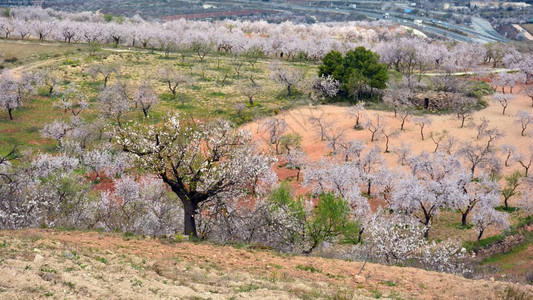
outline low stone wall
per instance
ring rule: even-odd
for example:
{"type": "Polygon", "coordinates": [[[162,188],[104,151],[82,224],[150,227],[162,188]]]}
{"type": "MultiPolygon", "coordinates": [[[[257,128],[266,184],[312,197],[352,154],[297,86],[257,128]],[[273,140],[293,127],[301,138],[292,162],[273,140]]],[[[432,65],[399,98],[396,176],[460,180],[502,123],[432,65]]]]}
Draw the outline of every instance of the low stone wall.
{"type": "Polygon", "coordinates": [[[498,242],[491,245],[486,248],[482,248],[477,251],[477,256],[485,257],[501,253],[505,253],[510,251],[511,249],[520,244],[524,241],[524,236],[520,234],[511,235],[506,237],[501,241],[498,242]]]}
{"type": "Polygon", "coordinates": [[[429,93],[417,94],[414,98],[415,105],[420,107],[424,107],[426,97],[429,100],[428,107],[429,110],[440,110],[449,109],[452,107],[452,103],[451,99],[450,94],[443,92],[427,92],[429,93]]]}

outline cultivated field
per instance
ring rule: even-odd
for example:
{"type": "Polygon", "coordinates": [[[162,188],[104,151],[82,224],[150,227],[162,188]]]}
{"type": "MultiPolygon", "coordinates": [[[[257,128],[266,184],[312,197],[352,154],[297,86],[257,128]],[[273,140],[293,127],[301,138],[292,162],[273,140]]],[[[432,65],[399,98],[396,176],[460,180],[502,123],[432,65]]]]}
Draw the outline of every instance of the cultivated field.
{"type": "MultiPolygon", "coordinates": [[[[64,89],[73,82],[81,87],[80,91],[88,96],[91,103],[95,104],[98,93],[103,87],[103,80],[102,76],[92,77],[86,71],[94,64],[114,65],[120,68],[121,76],[111,75],[109,85],[116,84],[119,80],[129,86],[133,95],[136,86],[142,81],[147,81],[152,85],[162,101],[152,109],[150,118],[154,122],[158,122],[161,117],[171,112],[179,112],[185,118],[199,118],[205,120],[220,118],[228,119],[238,124],[269,115],[302,103],[301,93],[289,99],[285,97],[283,86],[273,83],[270,77],[269,65],[273,60],[258,57],[246,58],[220,54],[209,55],[201,61],[194,52],[166,55],[163,52],[105,48],[97,51],[94,55],[83,46],[73,46],[62,44],[25,43],[0,40],[0,53],[8,53],[3,56],[7,57],[16,52],[17,62],[3,64],[20,77],[22,73],[43,69],[51,69],[53,74],[58,79],[57,92],[64,89]],[[170,67],[192,78],[186,85],[179,87],[175,99],[159,76],[161,69],[170,67]],[[260,92],[254,96],[254,105],[250,106],[248,98],[241,91],[251,82],[250,77],[261,86],[260,92]]],[[[68,119],[69,115],[62,112],[60,108],[54,108],[53,104],[59,101],[61,95],[50,95],[43,89],[16,113],[16,122],[10,122],[6,113],[0,114],[0,151],[5,152],[13,145],[18,145],[23,149],[39,149],[47,152],[54,151],[55,145],[49,140],[41,138],[40,129],[46,124],[58,119],[68,119]]],[[[316,74],[317,64],[310,62],[297,62],[288,64],[292,67],[300,69],[309,76],[316,74]]],[[[84,112],[89,119],[94,118],[101,114],[97,105],[93,105],[88,111],[84,112]]],[[[126,120],[141,120],[143,115],[136,112],[125,115],[126,120]]]]}

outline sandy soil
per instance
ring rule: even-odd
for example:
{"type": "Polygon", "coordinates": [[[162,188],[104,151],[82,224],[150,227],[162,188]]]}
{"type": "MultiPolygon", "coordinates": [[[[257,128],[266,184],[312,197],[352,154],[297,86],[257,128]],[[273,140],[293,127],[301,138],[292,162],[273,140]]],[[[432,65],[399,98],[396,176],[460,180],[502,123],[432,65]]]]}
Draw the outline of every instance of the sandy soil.
{"type": "MultiPolygon", "coordinates": [[[[279,117],[284,119],[288,123],[289,132],[299,133],[303,138],[302,147],[311,159],[320,160],[331,152],[327,147],[326,143],[321,141],[318,131],[308,120],[312,117],[320,117],[328,123],[333,123],[336,130],[344,130],[347,140],[355,139],[365,141],[368,149],[377,146],[385,150],[385,138],[381,137],[376,141],[370,142],[371,133],[367,130],[354,130],[355,120],[345,115],[348,107],[332,105],[322,105],[317,107],[304,107],[281,113],[279,117]]],[[[529,153],[529,147],[533,146],[533,124],[529,126],[526,136],[521,136],[521,127],[516,121],[515,114],[520,110],[524,110],[533,114],[533,109],[530,98],[521,92],[521,88],[514,88],[514,99],[509,105],[504,116],[500,104],[491,102],[492,96],[484,98],[490,106],[482,110],[475,112],[471,118],[464,123],[479,122],[483,117],[489,120],[489,128],[497,127],[505,136],[492,144],[498,148],[504,144],[513,144],[519,151],[525,155],[529,153]]],[[[424,151],[433,152],[436,147],[430,137],[430,132],[438,133],[444,130],[448,131],[448,135],[456,138],[462,142],[471,142],[483,145],[487,142],[486,137],[477,141],[475,129],[467,126],[460,128],[461,122],[454,114],[448,115],[426,115],[433,123],[424,129],[425,140],[421,140],[420,129],[413,121],[414,117],[410,117],[406,123],[404,130],[395,138],[391,139],[389,149],[400,146],[402,142],[412,145],[413,153],[420,153],[424,151]]],[[[394,112],[388,112],[367,110],[366,117],[375,119],[377,113],[384,119],[388,127],[399,129],[401,121],[399,117],[394,119],[394,112]]],[[[256,139],[267,143],[269,134],[258,129],[262,121],[247,124],[246,128],[256,135],[256,139]]],[[[399,167],[397,156],[392,153],[382,153],[389,167],[399,167]]],[[[513,163],[508,167],[504,167],[503,174],[509,174],[517,170],[524,171],[518,163],[513,163]]],[[[505,153],[500,153],[501,159],[505,157],[505,153]]]]}
{"type": "Polygon", "coordinates": [[[20,231],[0,231],[0,299],[206,299],[317,299],[338,297],[335,299],[364,299],[368,297],[423,299],[496,299],[505,288],[510,285],[533,293],[533,288],[495,281],[471,280],[454,275],[431,272],[411,268],[389,267],[369,263],[358,276],[361,263],[312,257],[290,256],[257,249],[239,249],[229,246],[219,246],[206,243],[197,244],[186,242],[171,244],[148,238],[127,238],[121,235],[90,232],[71,232],[32,229],[20,231]]]}
{"type": "MultiPolygon", "coordinates": [[[[368,147],[377,146],[384,148],[385,139],[381,138],[374,143],[370,142],[371,133],[367,130],[353,130],[355,120],[346,116],[347,107],[332,105],[323,105],[316,107],[307,107],[295,109],[279,115],[287,122],[290,132],[295,132],[301,134],[303,138],[302,146],[309,156],[314,159],[319,159],[330,152],[325,143],[320,141],[317,131],[308,120],[312,117],[322,117],[326,122],[335,123],[334,127],[345,131],[347,139],[356,139],[366,141],[368,147]]],[[[526,110],[533,114],[533,109],[530,99],[516,87],[514,93],[515,99],[508,107],[505,115],[502,115],[502,108],[498,104],[491,102],[491,96],[485,99],[489,104],[488,108],[475,112],[470,122],[477,122],[483,117],[489,120],[490,127],[497,127],[506,136],[498,141],[494,145],[512,144],[525,154],[529,146],[533,145],[532,132],[533,126],[529,129],[527,136],[522,137],[520,125],[515,123],[516,119],[515,114],[520,110],[526,110]]],[[[431,131],[438,132],[446,130],[453,136],[464,142],[477,142],[475,130],[467,126],[460,128],[460,122],[455,115],[427,115],[433,123],[424,130],[425,140],[421,140],[419,127],[414,124],[412,116],[408,121],[403,132],[396,138],[391,141],[390,147],[398,146],[403,142],[411,144],[415,153],[425,151],[433,152],[435,145],[428,136],[431,131]]],[[[401,121],[399,118],[394,118],[394,112],[387,112],[367,110],[367,117],[375,119],[375,113],[384,117],[388,126],[399,129],[401,121]]],[[[258,126],[262,122],[257,122],[245,126],[263,140],[267,141],[267,134],[258,130],[258,126]]],[[[390,157],[395,155],[388,153],[384,157],[390,157]]],[[[479,143],[484,144],[486,140],[482,139],[479,143]]],[[[396,157],[392,157],[391,162],[395,161],[396,157]]],[[[504,171],[510,172],[513,168],[504,171]]]]}

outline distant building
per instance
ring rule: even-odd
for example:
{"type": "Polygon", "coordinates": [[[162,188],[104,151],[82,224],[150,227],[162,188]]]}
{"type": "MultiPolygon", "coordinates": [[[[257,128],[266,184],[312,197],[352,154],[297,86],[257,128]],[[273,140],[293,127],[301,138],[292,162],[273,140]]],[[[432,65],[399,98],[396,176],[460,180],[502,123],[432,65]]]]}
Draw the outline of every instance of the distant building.
{"type": "Polygon", "coordinates": [[[530,7],[531,5],[527,3],[523,2],[518,2],[498,1],[470,1],[469,5],[470,5],[471,8],[486,9],[496,9],[500,7],[506,8],[510,7],[517,8],[521,8],[530,7]]]}
{"type": "Polygon", "coordinates": [[[44,3],[45,5],[45,0],[0,0],[0,6],[42,6],[44,3]]]}

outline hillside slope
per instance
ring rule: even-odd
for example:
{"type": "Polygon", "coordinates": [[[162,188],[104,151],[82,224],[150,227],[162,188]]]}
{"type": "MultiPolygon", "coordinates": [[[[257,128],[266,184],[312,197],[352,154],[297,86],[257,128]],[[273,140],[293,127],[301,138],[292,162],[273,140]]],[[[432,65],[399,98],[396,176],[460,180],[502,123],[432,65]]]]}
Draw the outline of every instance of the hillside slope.
{"type": "MultiPolygon", "coordinates": [[[[247,249],[201,243],[196,244],[187,242],[169,244],[157,239],[130,237],[116,234],[88,232],[45,230],[32,229],[19,231],[0,231],[0,299],[9,299],[218,299],[310,299],[321,298],[344,299],[384,298],[401,299],[496,299],[510,283],[466,279],[459,276],[430,272],[412,268],[391,267],[374,264],[366,264],[361,276],[356,276],[362,263],[311,257],[285,255],[263,250],[247,249]]],[[[532,287],[522,287],[532,292],[532,287]]]]}

